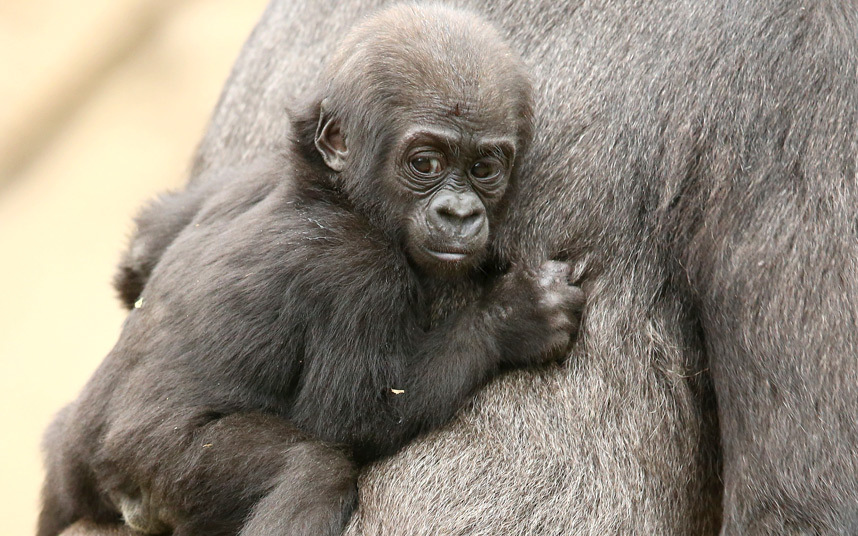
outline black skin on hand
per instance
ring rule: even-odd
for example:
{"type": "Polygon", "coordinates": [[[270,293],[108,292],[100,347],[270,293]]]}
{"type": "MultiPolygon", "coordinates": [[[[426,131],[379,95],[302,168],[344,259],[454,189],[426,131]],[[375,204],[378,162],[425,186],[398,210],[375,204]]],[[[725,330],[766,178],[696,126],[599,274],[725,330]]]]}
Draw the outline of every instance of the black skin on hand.
{"type": "Polygon", "coordinates": [[[504,368],[536,365],[562,358],[577,330],[584,294],[569,282],[569,265],[555,261],[497,270],[490,246],[516,179],[515,170],[530,137],[530,85],[517,58],[489,24],[466,11],[400,6],[385,10],[353,31],[332,59],[316,98],[295,118],[294,139],[283,154],[241,169],[223,170],[153,203],[138,220],[138,232],[122,263],[116,285],[131,311],[119,341],[83,392],[52,427],[44,509],[38,534],[50,536],[79,518],[110,521],[120,515],[137,530],[176,534],[340,534],[356,502],[356,467],[392,453],[419,434],[446,423],[479,387],[504,368]],[[452,293],[469,298],[461,307],[443,310],[452,293]]]}

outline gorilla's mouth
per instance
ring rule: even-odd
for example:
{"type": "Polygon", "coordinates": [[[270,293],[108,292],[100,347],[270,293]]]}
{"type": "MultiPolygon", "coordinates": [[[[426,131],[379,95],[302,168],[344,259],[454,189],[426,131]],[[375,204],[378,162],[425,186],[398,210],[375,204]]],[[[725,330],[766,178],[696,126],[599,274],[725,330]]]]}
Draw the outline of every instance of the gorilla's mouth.
{"type": "Polygon", "coordinates": [[[426,248],[425,250],[428,254],[437,259],[444,262],[456,263],[464,260],[470,256],[469,252],[457,250],[449,250],[443,251],[430,249],[426,248]]]}

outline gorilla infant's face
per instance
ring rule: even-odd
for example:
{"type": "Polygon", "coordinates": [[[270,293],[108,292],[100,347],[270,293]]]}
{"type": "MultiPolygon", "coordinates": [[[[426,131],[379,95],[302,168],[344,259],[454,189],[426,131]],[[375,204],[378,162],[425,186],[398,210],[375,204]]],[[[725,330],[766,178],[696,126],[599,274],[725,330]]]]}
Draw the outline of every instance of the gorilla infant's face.
{"type": "Polygon", "coordinates": [[[416,126],[404,132],[392,153],[388,169],[394,188],[398,189],[404,201],[405,248],[411,259],[427,272],[440,275],[458,275],[477,265],[486,256],[492,224],[496,224],[497,207],[507,188],[515,154],[514,135],[491,136],[451,126],[435,124],[416,126]]]}
{"type": "MultiPolygon", "coordinates": [[[[429,275],[451,277],[463,275],[478,265],[486,256],[504,195],[508,188],[517,150],[517,122],[508,120],[508,116],[489,117],[490,114],[469,113],[460,103],[443,107],[442,113],[424,111],[420,113],[392,112],[382,126],[373,130],[381,135],[368,137],[367,130],[343,125],[336,119],[327,119],[324,101],[315,143],[326,164],[340,175],[353,201],[362,206],[371,206],[385,217],[377,220],[389,222],[391,234],[401,236],[405,252],[414,263],[429,275]]],[[[511,109],[511,103],[499,102],[497,109],[511,109]]]]}

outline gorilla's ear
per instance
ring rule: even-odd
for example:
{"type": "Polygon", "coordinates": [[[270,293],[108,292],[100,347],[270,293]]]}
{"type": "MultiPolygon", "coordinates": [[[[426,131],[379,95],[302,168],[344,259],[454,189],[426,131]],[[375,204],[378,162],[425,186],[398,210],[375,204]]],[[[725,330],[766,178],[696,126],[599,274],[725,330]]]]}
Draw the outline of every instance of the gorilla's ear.
{"type": "Polygon", "coordinates": [[[315,146],[321,155],[326,165],[333,170],[340,173],[345,167],[349,151],[347,147],[345,135],[341,130],[340,121],[329,112],[328,105],[328,99],[323,99],[319,106],[319,116],[315,136],[315,146]]]}

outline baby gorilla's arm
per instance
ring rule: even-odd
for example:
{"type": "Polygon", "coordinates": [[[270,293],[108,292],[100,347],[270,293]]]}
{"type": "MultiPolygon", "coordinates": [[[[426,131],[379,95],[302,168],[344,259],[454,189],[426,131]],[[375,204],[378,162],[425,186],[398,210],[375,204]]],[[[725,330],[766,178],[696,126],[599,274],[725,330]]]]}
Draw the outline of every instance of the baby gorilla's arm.
{"type": "Polygon", "coordinates": [[[515,269],[501,278],[482,300],[466,308],[429,332],[401,327],[402,319],[380,318],[371,327],[344,320],[329,323],[335,332],[319,337],[322,346],[308,349],[308,360],[316,364],[301,387],[293,418],[300,426],[325,439],[351,445],[358,460],[365,461],[393,453],[418,434],[446,423],[474,392],[502,368],[528,366],[556,359],[562,355],[576,332],[584,300],[583,291],[568,282],[569,265],[549,260],[536,270],[515,269]],[[384,355],[387,348],[399,349],[399,355],[384,355]]]}

